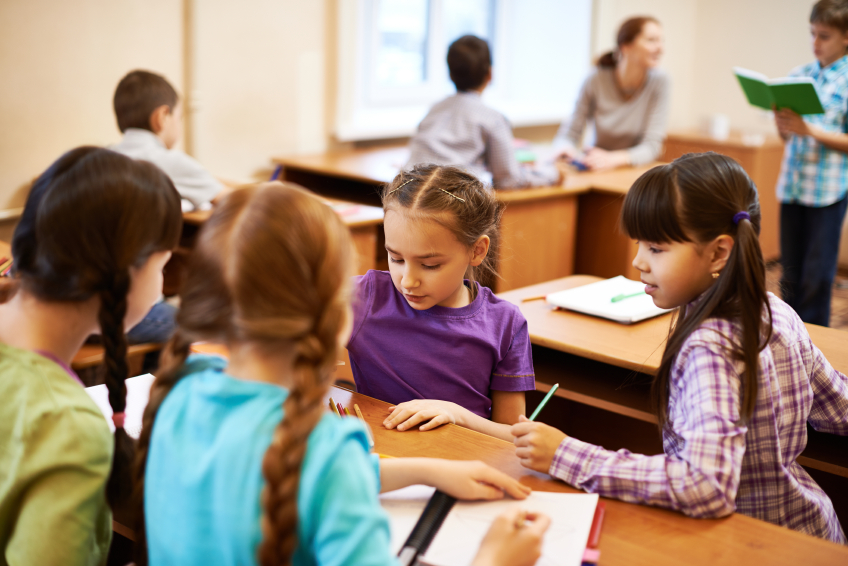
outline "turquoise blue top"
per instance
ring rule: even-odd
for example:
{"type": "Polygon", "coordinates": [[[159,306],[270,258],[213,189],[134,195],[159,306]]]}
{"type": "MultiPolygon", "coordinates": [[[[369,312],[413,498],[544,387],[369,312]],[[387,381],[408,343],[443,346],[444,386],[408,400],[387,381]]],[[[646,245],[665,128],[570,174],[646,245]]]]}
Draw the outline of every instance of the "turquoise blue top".
{"type": "MultiPolygon", "coordinates": [[[[260,521],[261,516],[260,495],[265,483],[261,470],[262,459],[271,442],[274,429],[283,417],[282,406],[288,390],[273,384],[240,380],[224,374],[225,360],[212,356],[192,356],[186,365],[185,375],[163,402],[155,420],[146,470],[144,507],[150,565],[257,565],[257,549],[261,540],[260,521]]],[[[298,545],[293,558],[293,565],[397,564],[391,553],[388,520],[379,503],[379,461],[368,453],[367,437],[362,424],[355,418],[339,418],[328,413],[311,433],[302,470],[298,498],[298,545]]]]}

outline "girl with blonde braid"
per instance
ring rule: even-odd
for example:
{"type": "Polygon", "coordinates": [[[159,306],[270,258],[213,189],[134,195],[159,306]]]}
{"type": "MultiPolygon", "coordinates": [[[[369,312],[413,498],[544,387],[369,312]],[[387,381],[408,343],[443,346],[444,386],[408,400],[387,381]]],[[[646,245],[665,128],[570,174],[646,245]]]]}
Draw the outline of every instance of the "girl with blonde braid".
{"type": "MultiPolygon", "coordinates": [[[[239,189],[226,197],[201,231],[182,292],[177,331],[167,349],[146,410],[138,452],[140,563],[193,565],[226,564],[392,564],[387,519],[378,502],[377,493],[423,482],[461,498],[494,499],[508,495],[524,499],[529,490],[514,480],[479,462],[456,462],[418,458],[383,460],[369,454],[366,433],[359,419],[339,419],[326,411],[323,400],[330,387],[339,345],[345,343],[350,331],[350,269],[353,253],[349,233],[337,215],[315,197],[293,185],[271,183],[239,189]],[[191,341],[208,340],[225,344],[230,350],[229,361],[209,356],[188,356],[191,341]]],[[[513,516],[497,520],[477,557],[477,564],[532,564],[539,555],[542,535],[549,522],[544,516],[532,517],[527,527],[518,528],[513,516]]]]}

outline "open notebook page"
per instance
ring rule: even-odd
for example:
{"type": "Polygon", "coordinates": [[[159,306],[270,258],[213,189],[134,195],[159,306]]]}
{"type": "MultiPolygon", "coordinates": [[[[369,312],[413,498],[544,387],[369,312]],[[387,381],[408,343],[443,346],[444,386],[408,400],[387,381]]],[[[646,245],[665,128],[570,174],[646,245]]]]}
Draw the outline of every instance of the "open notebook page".
{"type": "Polygon", "coordinates": [[[480,502],[457,502],[454,506],[422,559],[422,563],[434,566],[466,566],[470,565],[485,535],[494,519],[503,512],[515,508],[543,513],[552,519],[551,525],[544,537],[542,555],[535,566],[579,566],[584,553],[598,500],[597,494],[573,494],[542,492],[533,492],[527,499],[521,501],[510,499],[480,502]]]}
{"type": "Polygon", "coordinates": [[[397,555],[411,533],[428,502],[435,492],[435,488],[422,485],[414,485],[405,488],[381,494],[380,499],[383,508],[389,516],[390,523],[391,549],[393,555],[397,555]]]}
{"type": "MultiPolygon", "coordinates": [[[[143,413],[149,400],[149,392],[155,378],[152,374],[145,374],[132,378],[128,378],[125,382],[127,390],[127,402],[125,413],[124,429],[131,438],[138,439],[141,433],[143,413]]],[[[108,390],[104,384],[86,388],[86,391],[103,413],[112,432],[116,429],[111,418],[113,412],[108,400],[108,390]]]]}

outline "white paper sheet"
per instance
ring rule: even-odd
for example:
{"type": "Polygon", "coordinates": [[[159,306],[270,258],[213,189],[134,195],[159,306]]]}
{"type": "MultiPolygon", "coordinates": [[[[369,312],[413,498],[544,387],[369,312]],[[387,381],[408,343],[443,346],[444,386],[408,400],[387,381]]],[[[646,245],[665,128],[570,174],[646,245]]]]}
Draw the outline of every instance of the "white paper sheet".
{"type": "Polygon", "coordinates": [[[669,311],[655,306],[651,297],[643,293],[645,285],[640,282],[629,280],[622,276],[550,294],[546,298],[546,302],[559,307],[609,319],[628,324],[663,314],[669,311]],[[612,298],[621,295],[631,295],[635,293],[641,294],[613,303],[612,298]]]}
{"type": "MultiPolygon", "coordinates": [[[[125,413],[124,429],[131,438],[138,439],[141,432],[143,414],[149,399],[149,392],[155,378],[152,374],[145,374],[132,378],[128,378],[125,382],[127,389],[127,401],[125,413]]],[[[113,412],[108,400],[108,389],[104,384],[86,388],[86,391],[103,413],[111,430],[114,432],[115,427],[111,417],[113,412]]]]}
{"type": "Polygon", "coordinates": [[[587,542],[598,499],[597,494],[572,494],[541,492],[533,492],[527,499],[520,501],[511,499],[483,502],[457,502],[452,509],[423,558],[422,562],[435,566],[466,566],[470,565],[485,535],[494,519],[503,512],[515,508],[543,513],[553,520],[544,538],[542,555],[535,566],[580,566],[587,542]]]}
{"type": "Polygon", "coordinates": [[[414,485],[398,490],[385,493],[380,495],[381,505],[388,514],[390,519],[391,549],[393,555],[397,555],[421,515],[429,500],[435,491],[433,487],[421,485],[414,485]]]}

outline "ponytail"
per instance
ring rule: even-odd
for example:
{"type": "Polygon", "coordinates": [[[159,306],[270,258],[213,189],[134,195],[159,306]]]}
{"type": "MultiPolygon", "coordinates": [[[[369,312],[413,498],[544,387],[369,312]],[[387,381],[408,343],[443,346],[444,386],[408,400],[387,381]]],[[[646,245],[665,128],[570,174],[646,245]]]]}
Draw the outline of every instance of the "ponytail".
{"type": "Polygon", "coordinates": [[[616,68],[618,58],[615,51],[610,51],[600,56],[596,64],[600,68],[616,68]]]}
{"type": "Polygon", "coordinates": [[[714,284],[707,289],[695,305],[682,307],[675,312],[659,369],[652,386],[652,398],[661,429],[667,424],[671,373],[678,354],[689,336],[710,317],[722,318],[739,325],[739,331],[726,338],[731,342],[730,359],[742,362],[740,419],[745,423],[753,414],[758,396],[759,353],[767,346],[772,334],[772,315],[765,284],[765,266],[758,238],[761,216],[756,187],[738,163],[728,157],[711,153],[684,155],[668,165],[653,168],[639,178],[625,197],[621,218],[622,228],[631,238],[651,242],[709,242],[724,234],[732,236],[734,243],[726,263],[714,284]]]}

